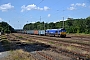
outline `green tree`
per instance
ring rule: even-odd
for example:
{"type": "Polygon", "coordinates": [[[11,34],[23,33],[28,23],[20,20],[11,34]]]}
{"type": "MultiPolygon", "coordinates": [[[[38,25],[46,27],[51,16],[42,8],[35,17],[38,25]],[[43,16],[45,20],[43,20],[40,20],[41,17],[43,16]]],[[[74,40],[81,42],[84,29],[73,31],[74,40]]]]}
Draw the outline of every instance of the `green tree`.
{"type": "Polygon", "coordinates": [[[8,23],[4,22],[0,22],[0,31],[2,31],[6,33],[15,32],[14,28],[11,27],[8,23]]]}
{"type": "Polygon", "coordinates": [[[88,17],[87,17],[85,21],[86,27],[85,33],[90,33],[90,16],[88,17]]]}
{"type": "MultiPolygon", "coordinates": [[[[65,21],[64,20],[65,26],[65,30],[66,28],[67,33],[90,33],[90,17],[88,17],[85,19],[80,18],[82,19],[75,19],[71,18],[73,19],[69,19],[65,21]]],[[[39,30],[44,30],[44,26],[45,26],[45,29],[58,29],[63,27],[63,21],[60,21],[55,23],[51,22],[49,23],[39,22],[39,21],[35,23],[31,23],[24,25],[23,29],[30,30],[36,30],[34,29],[39,30]],[[44,25],[44,24],[45,24],[46,25],[44,25]]],[[[6,25],[6,27],[7,27],[7,26],[6,25]]]]}

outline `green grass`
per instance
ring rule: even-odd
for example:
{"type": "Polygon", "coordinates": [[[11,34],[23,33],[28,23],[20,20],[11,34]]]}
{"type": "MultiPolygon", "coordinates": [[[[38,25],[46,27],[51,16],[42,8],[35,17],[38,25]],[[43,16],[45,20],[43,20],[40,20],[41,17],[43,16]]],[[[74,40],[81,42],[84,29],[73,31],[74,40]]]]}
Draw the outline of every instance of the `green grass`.
{"type": "Polygon", "coordinates": [[[19,36],[19,38],[24,38],[21,36],[19,36]]]}
{"type": "Polygon", "coordinates": [[[53,44],[55,43],[51,41],[48,43],[53,44]]]}
{"type": "Polygon", "coordinates": [[[6,36],[2,35],[1,38],[2,39],[7,39],[6,36]]]}
{"type": "Polygon", "coordinates": [[[86,58],[89,59],[90,59],[90,55],[86,55],[86,58]]]}
{"type": "Polygon", "coordinates": [[[80,33],[66,33],[69,34],[77,36],[82,36],[87,35],[85,36],[89,35],[90,35],[90,34],[80,33]]]}
{"type": "Polygon", "coordinates": [[[36,60],[34,59],[33,59],[31,55],[30,56],[29,52],[26,52],[20,49],[20,50],[11,51],[11,53],[7,58],[6,56],[6,60],[36,60]]]}

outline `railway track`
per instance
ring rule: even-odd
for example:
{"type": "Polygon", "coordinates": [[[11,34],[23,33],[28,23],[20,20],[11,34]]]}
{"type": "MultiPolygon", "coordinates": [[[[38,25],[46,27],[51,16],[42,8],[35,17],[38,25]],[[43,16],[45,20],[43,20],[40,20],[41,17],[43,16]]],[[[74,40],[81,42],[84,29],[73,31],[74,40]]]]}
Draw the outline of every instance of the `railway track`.
{"type": "MultiPolygon", "coordinates": [[[[72,51],[66,50],[64,49],[51,46],[50,50],[55,51],[55,52],[63,54],[63,55],[71,57],[77,60],[78,58],[80,60],[81,59],[85,60],[89,58],[86,58],[86,55],[82,54],[72,51]]],[[[36,38],[38,40],[39,39],[40,40],[44,39],[43,40],[47,38],[42,38],[38,37],[40,38],[34,36],[33,39],[34,37],[34,43],[36,38]]],[[[18,35],[13,34],[13,36],[18,37],[18,35]]],[[[26,40],[27,39],[28,41],[28,38],[23,38],[21,38],[26,40]]],[[[86,48],[82,47],[81,48],[85,49],[86,48]]],[[[51,39],[46,39],[48,40],[52,39],[50,38],[51,39]]],[[[26,35],[22,36],[24,37],[26,35]]],[[[30,37],[29,35],[28,37],[30,37]]],[[[66,45],[68,45],[67,43],[66,45]]],[[[64,43],[63,42],[63,44],[64,44],[64,43]]],[[[81,47],[79,47],[79,48],[80,48],[81,47]]]]}
{"type": "MultiPolygon", "coordinates": [[[[55,60],[55,58],[43,52],[39,51],[34,51],[36,52],[32,52],[31,51],[30,56],[33,57],[33,60],[55,60]]],[[[16,36],[12,34],[13,35],[7,35],[8,40],[13,41],[13,39],[17,39],[16,41],[18,41],[18,39],[17,36],[16,36]],[[12,39],[10,39],[11,37],[12,39]]],[[[57,60],[59,60],[58,58],[57,60]]],[[[20,40],[20,39],[19,38],[19,40],[20,40]]]]}
{"type": "Polygon", "coordinates": [[[62,42],[66,42],[71,43],[75,44],[73,43],[83,45],[90,46],[90,42],[89,44],[90,41],[85,41],[87,40],[83,41],[79,40],[74,40],[63,38],[56,38],[50,37],[46,37],[34,36],[29,35],[28,37],[30,37],[42,39],[46,39],[55,41],[62,42]]]}
{"type": "MultiPolygon", "coordinates": [[[[37,36],[37,37],[50,38],[63,39],[72,40],[70,39],[79,40],[86,41],[90,41],[90,37],[88,36],[89,37],[81,36],[67,36],[66,38],[54,37],[44,36],[32,35],[32,37],[37,36]]],[[[28,35],[30,35],[29,33],[28,35]]]]}
{"type": "MultiPolygon", "coordinates": [[[[43,52],[35,51],[37,52],[32,52],[31,55],[35,60],[56,60],[56,59],[49,55],[43,52]]],[[[58,58],[58,60],[59,60],[59,59],[58,58]]]]}
{"type": "MultiPolygon", "coordinates": [[[[87,46],[88,46],[89,49],[90,45],[89,47],[90,44],[88,44],[80,42],[68,40],[65,40],[57,39],[53,38],[55,39],[51,38],[42,37],[38,36],[40,37],[36,36],[27,36],[29,37],[25,37],[27,38],[31,37],[29,38],[33,37],[33,39],[37,39],[42,40],[42,38],[45,42],[45,40],[55,42],[53,43],[58,43],[62,44],[63,42],[66,43],[65,45],[67,45],[69,43],[71,43],[72,46],[77,44],[78,45],[82,46],[83,49],[84,45],[87,49],[86,45],[87,46]]],[[[77,45],[76,47],[78,47],[77,45]]]]}
{"type": "Polygon", "coordinates": [[[81,44],[70,42],[60,40],[52,39],[42,38],[36,38],[38,37],[34,38],[35,39],[42,40],[43,39],[43,41],[51,42],[55,44],[61,44],[65,45],[78,47],[81,48],[88,49],[90,46],[89,47],[87,43],[87,45],[85,44],[81,44]],[[53,41],[52,42],[52,40],[53,40],[53,41]],[[71,44],[70,45],[70,43],[71,43],[71,44]],[[87,46],[87,47],[86,48],[86,46],[87,46]]]}
{"type": "MultiPolygon", "coordinates": [[[[37,51],[33,51],[35,52],[31,52],[30,54],[34,59],[35,60],[56,60],[56,58],[52,57],[52,56],[47,54],[43,52],[37,51]]],[[[18,38],[18,37],[12,34],[13,35],[9,35],[8,38],[18,38]]],[[[33,41],[34,43],[36,42],[34,41],[33,41]]],[[[22,38],[21,40],[23,40],[22,38]]],[[[58,58],[57,60],[59,60],[58,58]]],[[[19,38],[19,40],[20,40],[20,39],[19,38]]],[[[13,40],[12,39],[12,41],[13,41],[13,40]]]]}
{"type": "Polygon", "coordinates": [[[90,41],[90,35],[85,35],[73,34],[67,34],[67,37],[71,37],[73,39],[85,41],[90,41]]]}
{"type": "Polygon", "coordinates": [[[90,41],[90,37],[86,37],[76,36],[72,36],[72,39],[79,40],[86,41],[90,41]]]}
{"type": "Polygon", "coordinates": [[[55,39],[48,38],[44,37],[46,38],[42,37],[33,36],[29,36],[26,38],[33,37],[33,39],[43,40],[44,41],[51,42],[55,44],[61,44],[71,46],[78,47],[83,49],[90,50],[89,46],[90,47],[88,44],[79,43],[75,42],[70,41],[72,42],[68,41],[65,41],[61,40],[57,39],[59,40],[55,39]],[[71,43],[71,44],[70,45],[70,43],[71,43]]]}

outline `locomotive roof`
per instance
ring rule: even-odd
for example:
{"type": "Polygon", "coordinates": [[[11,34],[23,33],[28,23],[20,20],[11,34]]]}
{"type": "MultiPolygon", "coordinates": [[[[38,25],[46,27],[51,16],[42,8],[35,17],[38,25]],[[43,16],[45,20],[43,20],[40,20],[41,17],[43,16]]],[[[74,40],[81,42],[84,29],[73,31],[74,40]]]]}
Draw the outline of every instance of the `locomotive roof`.
{"type": "Polygon", "coordinates": [[[46,29],[49,30],[59,30],[57,29],[46,29]]]}
{"type": "Polygon", "coordinates": [[[58,29],[46,29],[49,30],[60,30],[65,28],[60,28],[58,29]]]}

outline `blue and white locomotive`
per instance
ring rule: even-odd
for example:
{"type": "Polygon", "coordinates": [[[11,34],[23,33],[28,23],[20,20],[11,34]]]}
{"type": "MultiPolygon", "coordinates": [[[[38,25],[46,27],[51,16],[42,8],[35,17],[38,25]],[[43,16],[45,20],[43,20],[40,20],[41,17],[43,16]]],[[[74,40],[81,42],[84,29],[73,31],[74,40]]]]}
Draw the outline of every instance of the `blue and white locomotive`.
{"type": "Polygon", "coordinates": [[[66,30],[63,28],[59,29],[47,29],[46,31],[46,35],[52,36],[65,37],[66,37],[66,30]]]}

